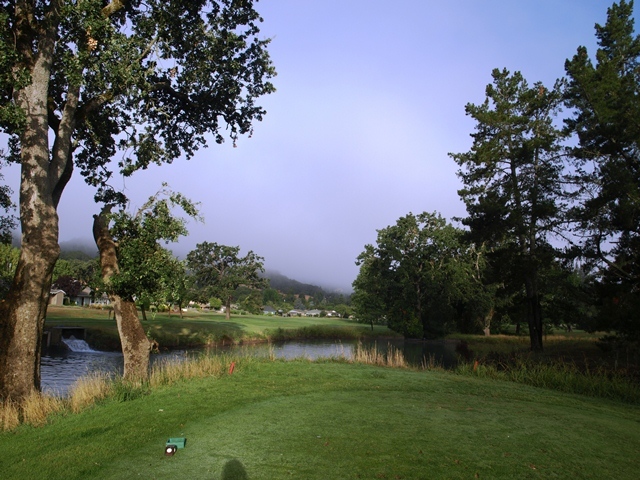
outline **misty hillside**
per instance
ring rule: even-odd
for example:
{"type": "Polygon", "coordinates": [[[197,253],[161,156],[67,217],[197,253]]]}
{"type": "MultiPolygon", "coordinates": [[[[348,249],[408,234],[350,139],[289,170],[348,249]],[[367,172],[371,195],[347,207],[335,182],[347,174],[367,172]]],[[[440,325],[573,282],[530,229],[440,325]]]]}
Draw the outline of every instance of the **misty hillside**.
{"type": "Polygon", "coordinates": [[[269,279],[270,287],[286,294],[300,294],[312,296],[316,296],[321,293],[325,293],[324,289],[318,286],[304,283],[289,278],[275,271],[266,271],[264,276],[269,279]]]}
{"type": "MultiPolygon", "coordinates": [[[[319,286],[305,283],[289,278],[276,271],[265,271],[264,276],[270,280],[270,288],[273,288],[285,294],[304,295],[322,298],[337,292],[330,292],[319,286]]],[[[66,260],[74,260],[87,261],[95,258],[99,255],[94,245],[77,241],[60,242],[61,250],[60,258],[66,260]]]]}
{"type": "Polygon", "coordinates": [[[66,260],[78,260],[87,261],[98,257],[97,245],[79,241],[68,241],[66,242],[60,242],[61,251],[60,258],[66,260]]]}

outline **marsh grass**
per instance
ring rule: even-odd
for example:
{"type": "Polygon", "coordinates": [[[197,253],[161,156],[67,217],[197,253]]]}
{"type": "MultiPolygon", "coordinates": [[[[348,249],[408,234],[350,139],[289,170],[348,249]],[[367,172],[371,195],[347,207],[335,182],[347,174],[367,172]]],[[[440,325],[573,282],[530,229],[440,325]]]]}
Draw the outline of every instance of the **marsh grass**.
{"type": "MultiPolygon", "coordinates": [[[[314,339],[318,340],[329,339],[358,340],[366,336],[371,337],[377,337],[376,332],[371,334],[360,325],[347,325],[343,326],[335,325],[310,325],[297,328],[285,328],[265,329],[264,334],[269,342],[281,342],[304,339],[307,340],[314,339]]],[[[387,334],[389,332],[378,332],[387,334]]]]}
{"type": "Polygon", "coordinates": [[[630,403],[640,403],[640,386],[635,378],[627,370],[614,370],[600,366],[590,367],[588,362],[577,364],[569,361],[559,360],[544,362],[521,355],[513,354],[512,356],[487,359],[480,361],[460,363],[456,369],[455,373],[509,381],[563,392],[610,399],[630,403]]]}
{"type": "Polygon", "coordinates": [[[187,379],[212,377],[217,378],[223,375],[230,365],[234,360],[225,355],[202,355],[196,358],[188,360],[176,359],[167,360],[156,364],[152,369],[149,381],[150,387],[155,388],[160,386],[169,385],[187,379]]]}

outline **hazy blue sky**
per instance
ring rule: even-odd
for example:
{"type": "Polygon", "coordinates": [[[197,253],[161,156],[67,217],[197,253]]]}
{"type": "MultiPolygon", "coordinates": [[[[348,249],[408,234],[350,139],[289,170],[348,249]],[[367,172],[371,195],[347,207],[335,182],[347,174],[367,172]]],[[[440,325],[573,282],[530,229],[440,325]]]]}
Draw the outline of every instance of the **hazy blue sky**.
{"type": "MultiPolygon", "coordinates": [[[[183,255],[204,240],[250,249],[265,258],[266,267],[301,281],[349,288],[358,271],[354,261],[366,244],[375,242],[377,232],[409,212],[437,211],[448,218],[465,214],[457,193],[456,165],[446,153],[468,151],[473,124],[463,113],[466,102],[481,103],[493,67],[520,70],[531,84],[539,80],[549,85],[564,74],[564,62],[583,44],[593,53],[595,46],[594,23],[605,23],[609,1],[589,0],[262,0],[256,7],[263,14],[262,34],[273,39],[270,50],[278,75],[274,80],[277,92],[262,100],[268,112],[263,122],[256,124],[253,138],[241,138],[236,149],[229,143],[200,151],[193,160],[150,169],[120,182],[137,207],[160,187],[162,180],[200,204],[205,224],[190,224],[190,234],[173,251],[183,255]]],[[[91,239],[91,217],[98,209],[92,200],[93,192],[76,173],[60,201],[61,240],[91,239]]]]}

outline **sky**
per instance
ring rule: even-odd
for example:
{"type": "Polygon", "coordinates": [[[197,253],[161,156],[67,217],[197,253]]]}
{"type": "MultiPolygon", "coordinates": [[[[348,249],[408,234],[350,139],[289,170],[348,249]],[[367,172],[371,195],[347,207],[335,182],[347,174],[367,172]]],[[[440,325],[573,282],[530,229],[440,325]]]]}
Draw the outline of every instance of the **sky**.
{"type": "MultiPolygon", "coordinates": [[[[564,63],[582,45],[595,52],[594,23],[604,24],[610,1],[592,0],[260,0],[256,8],[264,18],[260,36],[272,39],[269,50],[278,75],[272,80],[277,91],[261,100],[268,114],[255,126],[252,138],[242,137],[234,149],[231,141],[199,151],[194,158],[136,173],[133,177],[113,182],[129,195],[133,211],[165,183],[199,204],[204,223],[188,223],[189,235],[170,248],[180,257],[204,241],[241,247],[241,255],[250,250],[265,258],[265,268],[303,282],[349,291],[359,269],[354,262],[366,244],[375,244],[377,232],[408,213],[437,212],[448,219],[466,214],[457,192],[461,185],[456,175],[457,165],[447,154],[469,151],[474,124],[463,110],[467,103],[481,103],[493,68],[521,71],[530,84],[540,81],[549,86],[564,74],[564,63]]],[[[61,241],[91,241],[91,221],[99,207],[93,202],[93,192],[76,173],[64,192],[59,208],[61,241]]],[[[9,185],[17,192],[18,175],[4,174],[9,185]]]]}

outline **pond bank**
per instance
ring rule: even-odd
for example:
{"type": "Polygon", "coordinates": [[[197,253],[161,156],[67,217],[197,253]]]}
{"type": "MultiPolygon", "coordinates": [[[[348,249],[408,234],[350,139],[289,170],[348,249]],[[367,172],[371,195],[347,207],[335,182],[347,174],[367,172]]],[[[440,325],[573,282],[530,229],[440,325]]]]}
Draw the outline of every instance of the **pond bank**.
{"type": "MultiPolygon", "coordinates": [[[[263,342],[244,343],[239,345],[211,346],[168,351],[151,355],[151,365],[165,361],[181,361],[196,358],[202,354],[219,355],[249,356],[259,358],[274,358],[291,359],[302,358],[311,360],[337,358],[352,359],[358,346],[368,350],[375,350],[380,355],[385,356],[391,351],[401,353],[407,364],[416,367],[428,364],[441,366],[445,368],[454,368],[457,364],[456,344],[450,341],[415,343],[396,339],[356,340],[324,340],[303,340],[271,343],[263,342]]],[[[89,374],[104,373],[118,375],[122,373],[123,359],[121,352],[86,351],[72,352],[65,350],[50,350],[44,352],[41,359],[42,391],[64,396],[73,383],[78,379],[89,374]]]]}

